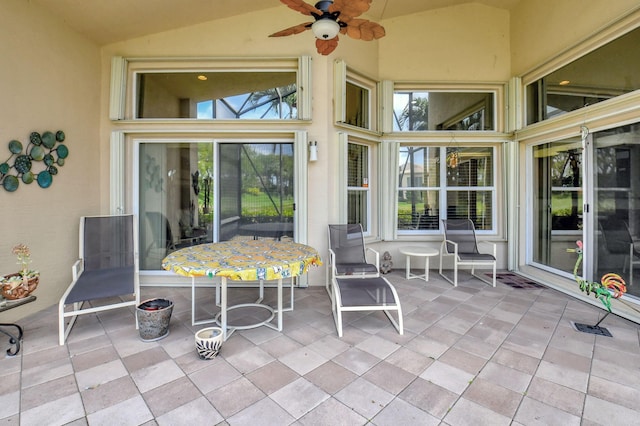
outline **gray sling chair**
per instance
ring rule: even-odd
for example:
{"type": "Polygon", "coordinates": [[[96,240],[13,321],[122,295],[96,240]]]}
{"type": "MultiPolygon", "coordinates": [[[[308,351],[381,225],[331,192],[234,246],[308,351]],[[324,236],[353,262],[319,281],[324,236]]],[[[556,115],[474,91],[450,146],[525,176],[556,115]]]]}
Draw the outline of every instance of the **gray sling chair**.
{"type": "Polygon", "coordinates": [[[474,224],[471,219],[454,219],[442,220],[444,231],[444,240],[441,245],[440,254],[439,274],[456,287],[458,283],[458,270],[459,266],[471,266],[471,274],[482,281],[487,282],[486,278],[475,274],[476,266],[492,268],[493,273],[492,286],[496,287],[496,244],[489,242],[483,242],[493,246],[493,250],[492,254],[480,253],[478,249],[478,243],[476,237],[474,224]],[[453,258],[453,280],[443,274],[443,258],[446,256],[453,258]]]}
{"type": "MultiPolygon", "coordinates": [[[[139,305],[140,300],[139,283],[139,271],[137,247],[137,223],[134,215],[120,215],[116,216],[94,216],[80,218],[79,243],[79,258],[72,267],[73,280],[59,301],[59,345],[64,344],[79,315],[119,308],[139,305]],[[83,309],[85,303],[92,305],[83,309]]],[[[136,328],[138,328],[137,317],[136,318],[136,328]]]]}
{"type": "MultiPolygon", "coordinates": [[[[612,255],[619,259],[620,255],[623,259],[622,271],[625,275],[627,271],[627,267],[629,267],[629,273],[627,281],[627,285],[633,285],[633,277],[634,267],[640,265],[640,252],[636,249],[626,221],[615,217],[605,220],[600,220],[599,225],[604,241],[603,246],[607,253],[607,262],[611,268],[609,261],[612,255]]],[[[614,265],[619,266],[614,260],[614,265]]]]}
{"type": "Polygon", "coordinates": [[[343,336],[343,324],[342,313],[348,311],[383,311],[399,333],[403,335],[403,320],[399,298],[395,289],[386,279],[380,276],[379,269],[379,252],[365,247],[363,231],[361,224],[341,224],[328,226],[329,240],[329,261],[327,275],[327,290],[330,296],[335,324],[339,337],[343,336]],[[370,262],[367,258],[367,253],[376,258],[374,263],[370,262]],[[398,320],[394,319],[390,312],[396,310],[398,320]]]}
{"type": "Polygon", "coordinates": [[[328,227],[329,249],[329,258],[326,285],[327,292],[331,294],[330,284],[333,279],[337,277],[344,278],[356,278],[379,277],[379,253],[371,248],[365,248],[363,229],[361,224],[330,224],[328,227]],[[367,253],[375,260],[375,263],[367,259],[367,253]]]}

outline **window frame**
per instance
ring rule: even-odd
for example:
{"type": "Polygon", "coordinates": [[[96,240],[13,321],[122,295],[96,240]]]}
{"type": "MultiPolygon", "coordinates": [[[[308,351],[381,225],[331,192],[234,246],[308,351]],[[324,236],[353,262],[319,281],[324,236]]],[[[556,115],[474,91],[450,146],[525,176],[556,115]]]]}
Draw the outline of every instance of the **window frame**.
{"type": "Polygon", "coordinates": [[[339,174],[337,184],[337,191],[339,211],[339,215],[338,222],[347,224],[349,216],[348,210],[349,206],[348,199],[348,195],[350,188],[360,191],[366,191],[367,195],[367,226],[364,230],[365,237],[372,237],[377,238],[379,233],[379,222],[382,214],[379,210],[381,192],[380,173],[380,142],[376,139],[360,135],[356,135],[345,132],[339,132],[337,135],[340,156],[339,160],[341,173],[339,174]],[[369,187],[365,189],[348,186],[348,144],[354,144],[363,145],[368,148],[369,187]]]}
{"type": "Polygon", "coordinates": [[[335,101],[334,110],[334,121],[336,126],[361,131],[367,131],[376,132],[379,127],[378,122],[378,87],[378,82],[371,78],[348,67],[344,60],[336,60],[334,64],[334,97],[335,101]],[[368,96],[368,101],[366,107],[367,111],[363,115],[368,116],[368,121],[365,126],[361,126],[349,123],[346,116],[348,111],[347,84],[350,84],[362,89],[368,96]]]}
{"type": "MultiPolygon", "coordinates": [[[[501,185],[499,177],[499,146],[495,143],[469,142],[435,142],[423,141],[419,142],[399,142],[398,147],[398,160],[400,156],[400,150],[406,146],[439,148],[439,182],[437,186],[403,187],[398,179],[395,191],[396,214],[394,218],[394,229],[398,237],[442,235],[442,219],[447,219],[447,197],[450,192],[491,192],[491,218],[492,228],[487,230],[476,229],[478,235],[498,235],[500,230],[498,222],[500,201],[499,196],[501,185]],[[450,186],[447,181],[447,149],[454,147],[459,149],[468,148],[491,148],[491,160],[492,186],[450,186]],[[399,202],[399,192],[404,191],[438,191],[439,210],[437,215],[438,227],[434,229],[399,229],[397,206],[399,202]]],[[[394,170],[398,171],[398,164],[394,164],[394,170]]]]}
{"type": "MultiPolygon", "coordinates": [[[[384,120],[385,126],[385,131],[395,134],[411,134],[438,133],[455,131],[457,132],[486,134],[492,132],[499,133],[505,130],[505,121],[503,112],[505,108],[505,85],[501,83],[444,83],[410,82],[394,81],[396,82],[384,82],[386,89],[389,93],[385,97],[383,110],[387,112],[384,120]],[[492,121],[493,129],[487,130],[453,130],[443,129],[419,130],[407,131],[394,129],[394,97],[397,92],[427,92],[450,93],[483,93],[491,95],[493,99],[492,121]]],[[[473,104],[458,113],[446,119],[443,123],[453,124],[482,107],[485,103],[481,101],[473,104]]]]}
{"type": "Polygon", "coordinates": [[[269,119],[265,120],[255,119],[241,119],[242,123],[258,122],[263,123],[279,123],[311,120],[312,103],[311,76],[311,57],[307,56],[296,57],[252,58],[130,58],[116,56],[112,58],[111,86],[109,116],[112,121],[151,122],[155,123],[168,122],[219,122],[238,123],[239,119],[157,118],[137,118],[137,74],[145,72],[153,73],[172,72],[198,73],[203,72],[295,72],[297,89],[297,119],[269,119]]]}

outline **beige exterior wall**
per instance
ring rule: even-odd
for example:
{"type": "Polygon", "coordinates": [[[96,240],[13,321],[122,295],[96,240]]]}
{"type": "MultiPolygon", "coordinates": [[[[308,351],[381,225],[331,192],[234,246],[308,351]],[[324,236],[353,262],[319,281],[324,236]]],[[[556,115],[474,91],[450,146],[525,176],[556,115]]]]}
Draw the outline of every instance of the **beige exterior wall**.
{"type": "MultiPolygon", "coordinates": [[[[308,242],[324,254],[326,250],[326,224],[336,220],[338,214],[335,200],[338,150],[337,129],[333,124],[333,64],[336,59],[344,59],[349,67],[375,79],[400,81],[507,82],[511,76],[519,75],[544,62],[636,6],[638,0],[562,0],[523,1],[513,12],[470,3],[382,21],[388,35],[376,42],[364,42],[341,36],[338,49],[328,57],[317,55],[312,32],[281,38],[267,38],[268,34],[304,21],[305,17],[278,6],[268,10],[210,22],[99,47],[75,33],[33,3],[20,0],[3,0],[0,5],[0,56],[3,60],[0,75],[3,99],[0,111],[4,124],[0,129],[0,152],[8,153],[7,144],[11,139],[26,141],[30,132],[63,129],[66,133],[70,155],[49,189],[41,189],[35,184],[23,185],[13,194],[0,189],[0,207],[2,214],[0,248],[0,273],[11,273],[16,265],[10,249],[14,244],[25,243],[32,247],[34,264],[42,273],[37,302],[2,314],[4,319],[17,318],[55,304],[70,281],[70,268],[77,255],[77,226],[79,217],[86,214],[109,213],[109,149],[111,132],[129,125],[115,125],[108,119],[111,65],[112,56],[137,57],[230,57],[311,56],[313,60],[313,123],[284,126],[289,130],[306,130],[310,139],[319,142],[319,160],[308,168],[309,192],[308,242]]],[[[312,279],[320,279],[324,272],[316,271],[312,279]]]]}
{"type": "MultiPolygon", "coordinates": [[[[99,213],[101,153],[99,149],[100,85],[100,52],[98,46],[79,36],[31,2],[19,0],[3,0],[0,6],[0,48],[0,91],[2,98],[0,105],[0,162],[9,158],[8,142],[13,139],[21,141],[24,149],[28,143],[30,132],[65,131],[69,155],[65,164],[54,177],[51,187],[42,190],[35,182],[29,185],[21,183],[17,191],[10,193],[0,187],[0,274],[17,272],[16,260],[10,250],[18,243],[27,244],[32,250],[33,267],[41,272],[36,302],[2,313],[3,322],[43,309],[57,302],[64,289],[71,281],[71,266],[78,254],[78,224],[80,215],[99,213]]],[[[41,165],[34,165],[33,171],[41,171],[41,165]]]]}
{"type": "Polygon", "coordinates": [[[512,51],[511,56],[512,75],[519,76],[524,74],[567,49],[584,40],[589,36],[598,33],[600,29],[620,18],[640,6],[637,0],[617,0],[613,1],[601,0],[537,0],[535,1],[521,1],[511,16],[511,26],[510,35],[512,51]]]}
{"type": "Polygon", "coordinates": [[[384,21],[387,36],[379,40],[380,52],[380,79],[399,81],[493,81],[506,82],[510,76],[510,42],[509,37],[510,19],[508,11],[472,3],[447,8],[439,9],[384,21]]]}

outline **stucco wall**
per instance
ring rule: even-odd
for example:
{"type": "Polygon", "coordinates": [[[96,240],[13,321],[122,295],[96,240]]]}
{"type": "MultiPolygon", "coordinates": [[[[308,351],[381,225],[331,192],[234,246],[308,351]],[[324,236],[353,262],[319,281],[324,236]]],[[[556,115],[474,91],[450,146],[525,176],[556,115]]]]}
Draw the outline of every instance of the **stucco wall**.
{"type": "Polygon", "coordinates": [[[511,57],[511,67],[513,76],[519,76],[542,64],[559,53],[575,45],[608,24],[640,6],[637,0],[617,0],[613,1],[597,0],[538,0],[534,1],[521,1],[512,13],[510,35],[512,52],[511,57]]]}
{"type": "Polygon", "coordinates": [[[510,42],[509,38],[510,18],[508,11],[472,3],[386,20],[382,22],[388,35],[379,41],[379,71],[381,79],[408,81],[506,81],[510,78],[510,42]]]}
{"type": "MultiPolygon", "coordinates": [[[[71,279],[71,266],[78,254],[78,224],[80,215],[99,213],[99,173],[101,157],[98,142],[100,75],[100,59],[98,47],[73,32],[31,2],[20,0],[3,0],[0,5],[0,56],[2,63],[0,70],[0,115],[2,123],[0,127],[0,162],[9,158],[8,142],[13,139],[21,141],[26,149],[30,133],[61,130],[65,132],[69,155],[48,189],[41,189],[36,182],[29,185],[21,183],[17,191],[9,193],[0,187],[0,274],[16,272],[18,267],[10,249],[18,243],[28,244],[32,252],[32,267],[41,271],[40,284],[35,294],[39,297],[36,302],[2,313],[2,321],[21,317],[56,303],[71,279]]],[[[42,167],[34,166],[34,171],[39,171],[42,167]]]]}

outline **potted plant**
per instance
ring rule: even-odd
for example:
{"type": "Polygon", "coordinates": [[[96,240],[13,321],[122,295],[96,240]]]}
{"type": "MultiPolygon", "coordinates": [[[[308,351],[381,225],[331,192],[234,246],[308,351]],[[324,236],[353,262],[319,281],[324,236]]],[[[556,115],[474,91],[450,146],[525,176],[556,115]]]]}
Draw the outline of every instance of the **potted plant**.
{"type": "Polygon", "coordinates": [[[21,267],[19,272],[0,277],[0,283],[2,295],[5,299],[14,300],[28,297],[36,288],[39,282],[39,271],[31,270],[27,267],[31,262],[31,254],[28,246],[23,244],[19,244],[13,247],[12,252],[17,258],[17,264],[21,267]]]}

